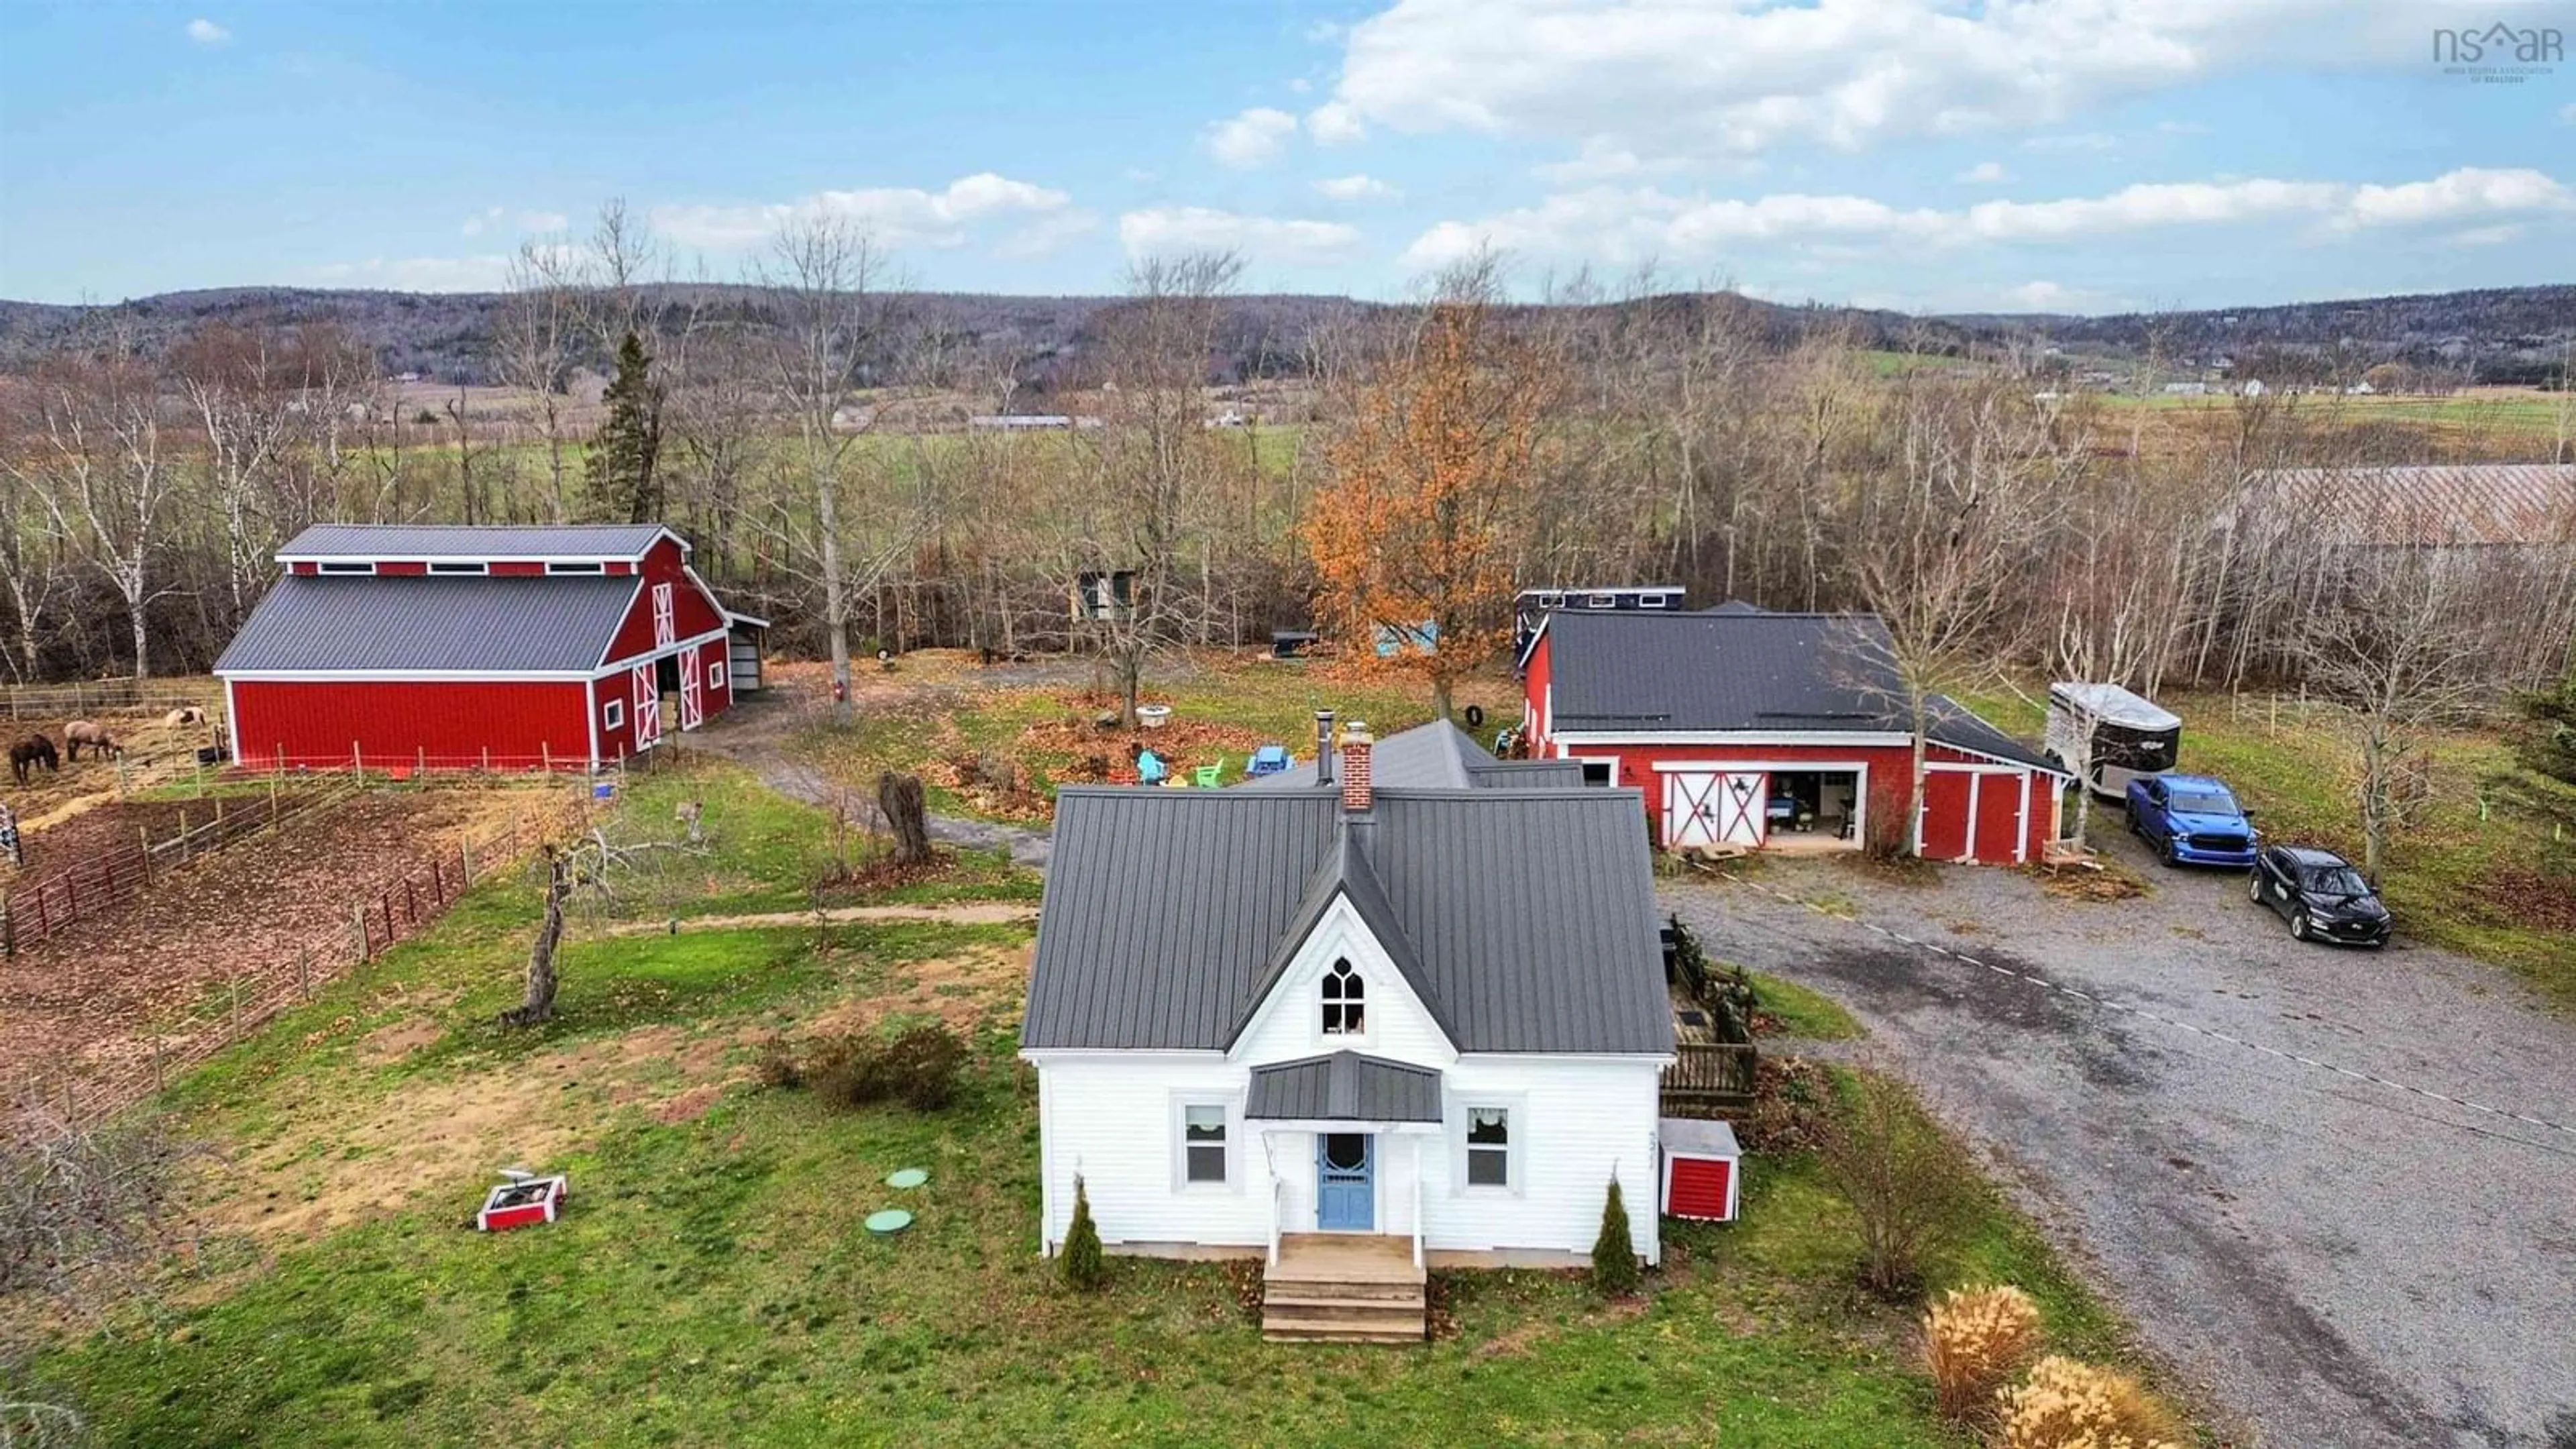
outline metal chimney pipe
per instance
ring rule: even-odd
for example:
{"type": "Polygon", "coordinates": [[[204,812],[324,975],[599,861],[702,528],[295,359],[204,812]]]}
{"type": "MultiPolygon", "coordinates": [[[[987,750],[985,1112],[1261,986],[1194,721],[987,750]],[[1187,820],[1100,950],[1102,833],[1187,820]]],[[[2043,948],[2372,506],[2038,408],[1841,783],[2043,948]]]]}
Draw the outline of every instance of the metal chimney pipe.
{"type": "Polygon", "coordinates": [[[1334,780],[1334,745],[1333,738],[1335,714],[1331,709],[1322,709],[1315,712],[1316,738],[1317,782],[1321,785],[1331,785],[1334,780]]]}

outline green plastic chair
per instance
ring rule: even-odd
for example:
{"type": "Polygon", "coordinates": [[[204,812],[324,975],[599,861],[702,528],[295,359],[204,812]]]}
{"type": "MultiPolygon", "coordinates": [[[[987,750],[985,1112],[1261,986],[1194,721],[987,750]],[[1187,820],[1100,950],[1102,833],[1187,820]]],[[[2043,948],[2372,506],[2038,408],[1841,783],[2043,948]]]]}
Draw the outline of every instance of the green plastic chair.
{"type": "Polygon", "coordinates": [[[1198,788],[1209,789],[1219,788],[1222,766],[1218,764],[1195,766],[1192,771],[1194,785],[1198,788]]]}

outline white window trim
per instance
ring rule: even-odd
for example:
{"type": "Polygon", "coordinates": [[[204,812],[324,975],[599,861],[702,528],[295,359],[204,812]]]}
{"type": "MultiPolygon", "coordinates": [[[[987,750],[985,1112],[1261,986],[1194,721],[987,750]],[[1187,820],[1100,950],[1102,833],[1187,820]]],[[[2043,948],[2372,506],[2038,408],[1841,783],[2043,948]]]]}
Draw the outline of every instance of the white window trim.
{"type": "Polygon", "coordinates": [[[706,672],[706,687],[711,690],[725,687],[727,676],[727,666],[720,662],[709,663],[706,672]]]}
{"type": "Polygon", "coordinates": [[[462,562],[447,560],[431,560],[426,563],[426,571],[432,575],[467,576],[485,575],[489,573],[489,564],[482,562],[462,562]]]}
{"type": "Polygon", "coordinates": [[[1569,755],[1565,757],[1584,765],[1605,765],[1610,771],[1610,779],[1602,785],[1595,787],[1588,778],[1583,783],[1589,788],[1617,788],[1620,784],[1619,775],[1623,757],[1616,755],[1600,756],[1569,755]]]}
{"type": "Polygon", "coordinates": [[[1345,947],[1326,957],[1313,979],[1309,993],[1310,1022],[1314,1039],[1325,1048],[1364,1048],[1373,1044],[1379,1017],[1379,1001],[1370,971],[1363,962],[1352,960],[1350,951],[1345,947]],[[1328,1032],[1323,1029],[1324,983],[1332,976],[1336,965],[1348,964],[1353,978],[1361,984],[1362,1030],[1358,1032],[1328,1032]]]}
{"type": "Polygon", "coordinates": [[[1215,1091],[1194,1092],[1177,1090],[1171,1093],[1169,1109],[1170,1173],[1173,1193],[1187,1195],[1239,1195],[1244,1191],[1243,1150],[1244,1124],[1239,1096],[1215,1091]],[[1193,1182],[1188,1175],[1187,1108],[1217,1106],[1225,1112],[1225,1179],[1221,1182],[1193,1182]]]}
{"type": "Polygon", "coordinates": [[[1481,1197],[1522,1197],[1526,1195],[1529,1121],[1526,1094],[1483,1093],[1453,1097],[1454,1126],[1450,1129],[1453,1195],[1481,1197]],[[1468,1183],[1468,1135],[1472,1110],[1503,1110],[1506,1114],[1506,1184],[1500,1187],[1468,1183]]]}
{"type": "Polygon", "coordinates": [[[612,729],[623,728],[625,721],[625,702],[621,699],[609,699],[602,705],[601,720],[603,728],[612,729]]]}
{"type": "Polygon", "coordinates": [[[317,575],[358,576],[374,575],[378,570],[374,562],[357,562],[325,561],[316,564],[317,575]]]}
{"type": "Polygon", "coordinates": [[[1662,610],[1668,608],[1670,603],[1670,596],[1663,593],[1648,591],[1640,594],[1637,607],[1642,610],[1662,610]]]}
{"type": "Polygon", "coordinates": [[[545,572],[550,575],[603,575],[607,572],[605,562],[595,561],[573,562],[550,560],[545,565],[545,572]]]}

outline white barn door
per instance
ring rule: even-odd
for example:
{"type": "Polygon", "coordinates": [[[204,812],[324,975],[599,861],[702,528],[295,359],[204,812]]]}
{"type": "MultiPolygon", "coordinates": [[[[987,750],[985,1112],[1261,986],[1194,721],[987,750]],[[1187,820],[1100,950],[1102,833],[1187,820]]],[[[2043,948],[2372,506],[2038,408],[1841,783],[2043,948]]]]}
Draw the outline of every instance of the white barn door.
{"type": "Polygon", "coordinates": [[[683,732],[696,730],[704,719],[704,684],[700,651],[693,647],[679,654],[680,704],[680,726],[683,732]]]}
{"type": "Polygon", "coordinates": [[[670,583],[655,583],[652,588],[652,605],[656,648],[668,648],[676,642],[674,586],[670,583]]]}
{"type": "Polygon", "coordinates": [[[662,732],[661,701],[657,686],[655,664],[650,660],[633,667],[630,672],[632,700],[632,731],[635,747],[639,753],[657,742],[662,732]]]}
{"type": "Polygon", "coordinates": [[[1765,842],[1768,774],[1760,772],[1729,772],[1722,777],[1719,802],[1718,837],[1720,843],[1759,849],[1765,842]]]}

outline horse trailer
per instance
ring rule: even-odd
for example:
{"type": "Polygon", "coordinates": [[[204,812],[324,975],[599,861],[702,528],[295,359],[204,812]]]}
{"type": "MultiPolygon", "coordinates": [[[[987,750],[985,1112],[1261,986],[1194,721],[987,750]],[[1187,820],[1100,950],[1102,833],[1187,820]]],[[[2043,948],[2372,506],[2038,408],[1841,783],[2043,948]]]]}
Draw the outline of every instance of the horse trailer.
{"type": "Polygon", "coordinates": [[[2086,786],[2101,798],[2121,798],[2131,780],[2172,770],[2177,762],[2182,723],[2179,717],[2125,688],[2109,683],[2057,682],[2050,687],[2044,742],[2047,753],[2084,778],[2086,786]]]}

